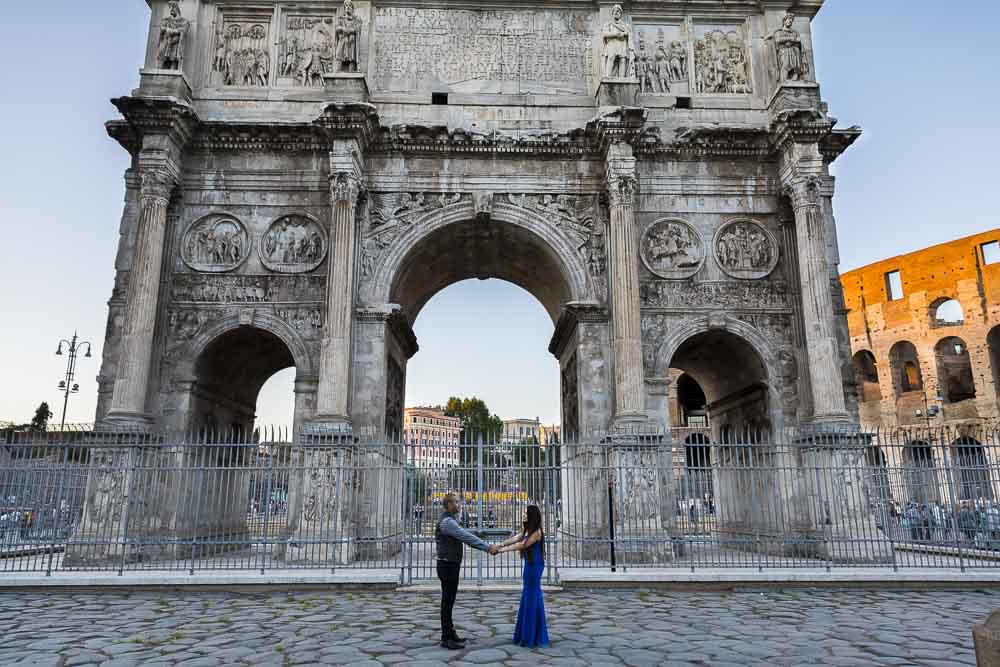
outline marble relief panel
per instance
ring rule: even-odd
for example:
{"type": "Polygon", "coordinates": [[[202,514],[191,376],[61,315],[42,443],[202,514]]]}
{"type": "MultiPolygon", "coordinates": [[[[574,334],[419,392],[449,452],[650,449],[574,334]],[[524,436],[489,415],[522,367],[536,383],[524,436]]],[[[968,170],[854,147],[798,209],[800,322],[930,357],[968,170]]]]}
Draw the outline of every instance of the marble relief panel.
{"type": "Polygon", "coordinates": [[[690,79],[690,57],[689,40],[685,26],[681,23],[667,24],[642,23],[635,24],[636,53],[635,60],[636,75],[640,83],[640,93],[645,94],[661,94],[679,96],[687,96],[691,94],[690,79]]]}
{"type": "Polygon", "coordinates": [[[374,59],[370,72],[370,84],[379,91],[407,92],[451,90],[456,92],[581,94],[590,90],[592,80],[594,15],[588,11],[556,10],[462,10],[395,7],[378,7],[373,16],[374,59]]]}
{"type": "Polygon", "coordinates": [[[693,62],[694,92],[704,94],[748,94],[753,93],[751,63],[748,30],[746,23],[732,24],[713,24],[695,23],[693,27],[693,62]]]}
{"type": "Polygon", "coordinates": [[[273,72],[271,34],[271,12],[224,10],[219,11],[215,25],[215,32],[207,85],[221,87],[263,88],[269,86],[273,72]]]}

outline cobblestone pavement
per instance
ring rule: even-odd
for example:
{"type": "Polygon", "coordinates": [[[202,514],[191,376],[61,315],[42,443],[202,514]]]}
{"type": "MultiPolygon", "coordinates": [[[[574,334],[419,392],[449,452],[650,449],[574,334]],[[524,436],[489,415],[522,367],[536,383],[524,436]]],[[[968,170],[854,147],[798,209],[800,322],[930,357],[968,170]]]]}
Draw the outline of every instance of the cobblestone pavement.
{"type": "Polygon", "coordinates": [[[437,597],[424,593],[66,593],[0,593],[0,664],[129,666],[304,665],[631,665],[839,665],[914,665],[950,667],[975,664],[970,628],[1000,604],[1000,592],[894,592],[797,590],[788,592],[676,593],[649,591],[570,591],[547,594],[551,647],[534,651],[510,645],[518,594],[461,592],[456,613],[461,633],[469,639],[467,651],[449,652],[437,646],[437,597]]]}

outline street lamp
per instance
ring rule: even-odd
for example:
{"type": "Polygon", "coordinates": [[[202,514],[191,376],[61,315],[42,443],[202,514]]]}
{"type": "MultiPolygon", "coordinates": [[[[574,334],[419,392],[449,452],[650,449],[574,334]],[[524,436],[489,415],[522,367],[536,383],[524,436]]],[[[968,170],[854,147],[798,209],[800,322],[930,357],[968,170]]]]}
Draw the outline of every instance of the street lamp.
{"type": "Polygon", "coordinates": [[[916,417],[925,416],[928,430],[930,427],[930,420],[938,415],[940,411],[940,405],[945,401],[940,394],[936,395],[934,405],[929,405],[926,391],[923,395],[924,408],[923,412],[919,409],[916,410],[916,417]]]}
{"type": "Polygon", "coordinates": [[[58,383],[58,389],[64,393],[64,403],[61,422],[61,428],[65,427],[67,407],[69,395],[79,393],[79,384],[74,382],[77,357],[81,349],[86,346],[85,358],[92,358],[91,343],[86,341],[79,341],[75,331],[72,340],[68,341],[64,339],[59,342],[56,353],[57,356],[63,356],[63,344],[68,346],[68,357],[65,378],[58,383]]]}

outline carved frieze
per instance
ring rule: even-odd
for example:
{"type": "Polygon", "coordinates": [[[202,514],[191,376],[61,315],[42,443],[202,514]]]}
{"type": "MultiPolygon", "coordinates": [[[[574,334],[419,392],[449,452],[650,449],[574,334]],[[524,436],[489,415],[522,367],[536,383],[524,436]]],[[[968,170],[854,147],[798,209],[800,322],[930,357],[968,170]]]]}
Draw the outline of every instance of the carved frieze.
{"type": "Polygon", "coordinates": [[[216,26],[215,46],[209,83],[216,85],[236,87],[268,87],[272,72],[270,30],[270,24],[267,16],[230,16],[226,14],[221,17],[216,26]]]}
{"type": "Polygon", "coordinates": [[[694,227],[682,220],[674,218],[666,218],[655,221],[644,230],[640,242],[640,255],[645,266],[657,276],[670,279],[681,279],[693,276],[703,265],[706,254],[703,240],[694,227]]]}
{"type": "Polygon", "coordinates": [[[745,279],[759,279],[767,276],[773,271],[779,261],[779,246],[773,235],[759,223],[751,220],[736,220],[727,223],[721,227],[716,234],[714,241],[716,260],[723,271],[734,278],[745,279]]]}
{"type": "Polygon", "coordinates": [[[551,9],[468,10],[381,6],[374,9],[373,25],[374,59],[371,69],[374,87],[378,90],[404,92],[445,88],[460,92],[509,92],[513,83],[519,92],[583,93],[589,90],[592,77],[593,19],[590,11],[551,9]]]}
{"type": "Polygon", "coordinates": [[[757,329],[776,347],[783,342],[792,340],[793,334],[791,315],[783,313],[739,313],[731,315],[736,319],[743,321],[757,329]]]}
{"type": "Polygon", "coordinates": [[[323,74],[335,73],[337,66],[337,46],[336,37],[338,26],[332,15],[321,16],[289,12],[284,15],[284,24],[281,37],[278,41],[277,60],[277,76],[279,85],[307,87],[321,87],[323,83],[323,74]]]}
{"type": "Polygon", "coordinates": [[[279,273],[303,273],[313,270],[319,266],[326,256],[328,244],[326,233],[320,224],[312,218],[297,214],[291,214],[278,219],[271,225],[261,238],[259,251],[262,263],[269,269],[279,273]]]}
{"type": "Polygon", "coordinates": [[[745,94],[752,93],[752,86],[749,47],[744,27],[726,26],[697,26],[694,52],[695,91],[699,93],[718,94],[745,94]]]}
{"type": "Polygon", "coordinates": [[[244,225],[236,218],[227,214],[212,214],[192,223],[184,235],[182,242],[181,254],[184,261],[189,267],[197,271],[214,273],[231,271],[239,267],[249,256],[251,248],[250,237],[244,225]]]}
{"type": "Polygon", "coordinates": [[[689,60],[687,44],[683,38],[680,25],[639,26],[636,30],[638,47],[636,54],[636,74],[640,84],[640,92],[645,94],[689,95],[689,60]]]}
{"type": "Polygon", "coordinates": [[[323,325],[323,316],[322,311],[318,308],[279,308],[274,311],[275,315],[286,322],[296,331],[305,338],[317,338],[321,334],[323,325]]]}
{"type": "Polygon", "coordinates": [[[421,192],[400,192],[380,193],[371,193],[369,206],[367,210],[369,219],[366,232],[361,242],[360,272],[363,280],[373,275],[379,257],[396,239],[405,230],[418,222],[422,217],[435,210],[450,207],[462,201],[463,195],[459,193],[428,194],[421,192]]]}
{"type": "Polygon", "coordinates": [[[319,276],[264,274],[260,275],[217,276],[181,273],[175,275],[172,287],[172,302],[177,303],[267,303],[320,302],[324,299],[325,287],[325,277],[319,276]]]}
{"type": "Polygon", "coordinates": [[[741,282],[730,281],[693,283],[670,281],[652,281],[642,283],[640,287],[640,295],[642,306],[648,308],[683,309],[732,309],[777,310],[790,308],[790,297],[787,284],[781,281],[741,282]]]}

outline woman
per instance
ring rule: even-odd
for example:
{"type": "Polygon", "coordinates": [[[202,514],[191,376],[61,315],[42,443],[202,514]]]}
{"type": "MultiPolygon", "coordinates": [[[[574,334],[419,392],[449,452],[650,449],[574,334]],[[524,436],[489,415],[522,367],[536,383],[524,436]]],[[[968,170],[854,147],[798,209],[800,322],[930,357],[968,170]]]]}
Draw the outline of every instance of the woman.
{"type": "Polygon", "coordinates": [[[513,639],[514,643],[524,647],[534,647],[547,646],[549,642],[541,583],[541,579],[544,568],[544,534],[542,528],[542,516],[538,506],[532,505],[527,508],[521,533],[513,536],[502,544],[499,553],[518,551],[524,561],[522,595],[513,639]]]}

